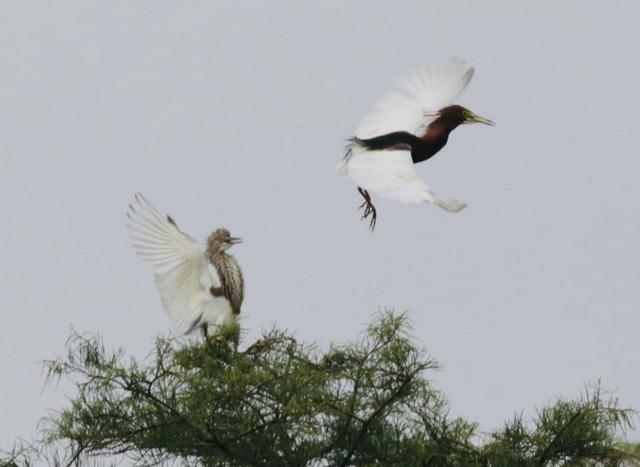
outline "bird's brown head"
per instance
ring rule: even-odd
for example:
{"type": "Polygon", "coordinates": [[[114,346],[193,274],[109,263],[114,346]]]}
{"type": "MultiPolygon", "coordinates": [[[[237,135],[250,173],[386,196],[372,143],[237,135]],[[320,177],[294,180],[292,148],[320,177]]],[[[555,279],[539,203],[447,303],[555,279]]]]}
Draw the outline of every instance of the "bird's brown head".
{"type": "Polygon", "coordinates": [[[452,105],[443,108],[435,112],[425,112],[424,115],[430,117],[436,117],[436,120],[447,124],[447,126],[454,128],[461,124],[480,123],[493,126],[494,122],[486,118],[478,116],[468,109],[459,105],[452,105]]]}
{"type": "Polygon", "coordinates": [[[219,228],[210,235],[207,240],[207,247],[210,252],[222,252],[228,249],[235,244],[243,242],[240,238],[235,237],[231,237],[230,233],[227,229],[219,228]]]}

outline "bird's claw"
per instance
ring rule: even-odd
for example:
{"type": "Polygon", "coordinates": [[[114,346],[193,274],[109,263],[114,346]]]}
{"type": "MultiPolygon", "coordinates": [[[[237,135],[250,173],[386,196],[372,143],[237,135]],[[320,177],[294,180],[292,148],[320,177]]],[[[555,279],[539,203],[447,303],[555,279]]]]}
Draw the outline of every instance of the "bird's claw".
{"type": "Polygon", "coordinates": [[[377,219],[377,213],[375,208],[372,204],[368,204],[366,208],[365,209],[363,216],[361,217],[363,220],[370,216],[371,218],[369,223],[369,227],[371,231],[374,231],[377,219]]]}
{"type": "Polygon", "coordinates": [[[366,219],[369,217],[371,217],[369,225],[370,231],[374,231],[377,219],[377,212],[375,207],[371,201],[371,197],[367,191],[359,187],[358,186],[358,191],[363,197],[365,201],[359,206],[359,209],[364,209],[361,219],[366,219]]]}

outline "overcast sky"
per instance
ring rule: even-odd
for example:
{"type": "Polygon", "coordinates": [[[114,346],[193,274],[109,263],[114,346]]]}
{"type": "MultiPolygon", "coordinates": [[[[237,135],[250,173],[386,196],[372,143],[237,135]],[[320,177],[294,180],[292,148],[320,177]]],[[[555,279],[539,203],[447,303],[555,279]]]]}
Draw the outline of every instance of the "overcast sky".
{"type": "Polygon", "coordinates": [[[520,410],[529,418],[534,409],[560,396],[578,396],[586,384],[601,379],[605,387],[616,389],[622,404],[640,409],[640,184],[639,103],[640,61],[640,2],[539,2],[529,10],[520,2],[373,2],[369,1],[285,2],[22,2],[2,2],[0,17],[0,209],[3,221],[0,238],[0,447],[9,448],[16,435],[31,437],[41,416],[64,406],[69,385],[44,389],[39,361],[63,354],[70,329],[99,332],[109,347],[123,346],[130,355],[144,357],[157,334],[170,332],[169,320],[161,306],[149,265],[137,258],[128,242],[124,214],[134,192],[141,191],[196,239],[223,225],[246,241],[234,249],[247,281],[242,324],[250,341],[274,323],[320,345],[354,339],[381,307],[409,312],[416,337],[444,367],[432,377],[449,398],[453,414],[462,414],[489,431],[520,410]],[[402,74],[430,60],[454,56],[465,58],[477,71],[459,102],[498,125],[457,128],[445,149],[418,169],[434,192],[467,201],[467,209],[455,216],[429,205],[409,206],[378,200],[378,226],[373,236],[359,217],[360,198],[352,183],[333,172],[343,145],[374,101],[402,74]]]}

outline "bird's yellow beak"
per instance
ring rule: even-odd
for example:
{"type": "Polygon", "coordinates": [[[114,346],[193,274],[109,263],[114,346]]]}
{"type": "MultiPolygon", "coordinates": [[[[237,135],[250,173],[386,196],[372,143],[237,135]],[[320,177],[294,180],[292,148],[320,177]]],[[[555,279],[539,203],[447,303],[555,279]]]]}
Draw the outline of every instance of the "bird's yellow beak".
{"type": "Polygon", "coordinates": [[[465,123],[480,123],[485,124],[490,126],[494,126],[495,124],[494,122],[489,119],[479,116],[471,112],[466,112],[465,115],[465,123]]]}
{"type": "Polygon", "coordinates": [[[242,239],[237,237],[230,237],[228,241],[228,243],[230,243],[232,245],[240,243],[242,243],[242,239]]]}

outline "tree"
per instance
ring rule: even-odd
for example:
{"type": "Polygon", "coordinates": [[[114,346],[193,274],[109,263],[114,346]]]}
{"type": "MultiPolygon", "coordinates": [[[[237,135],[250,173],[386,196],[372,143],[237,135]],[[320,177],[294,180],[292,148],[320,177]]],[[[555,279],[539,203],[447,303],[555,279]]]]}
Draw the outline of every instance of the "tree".
{"type": "Polygon", "coordinates": [[[35,449],[18,450],[6,456],[6,465],[28,464],[30,459],[48,457],[50,463],[73,465],[107,456],[125,455],[142,464],[176,463],[185,465],[228,466],[524,466],[640,463],[632,448],[617,442],[617,436],[631,426],[632,410],[619,408],[615,398],[605,397],[598,385],[576,401],[561,400],[539,411],[535,420],[527,423],[517,416],[498,431],[481,438],[474,423],[449,416],[447,401],[428,379],[428,374],[439,367],[410,337],[406,316],[383,312],[354,343],[320,352],[315,346],[301,343],[288,333],[274,329],[243,350],[238,351],[239,329],[228,329],[220,340],[201,341],[159,338],[151,356],[145,361],[125,360],[123,351],[108,352],[98,336],[71,335],[66,358],[46,362],[49,378],[68,377],[77,385],[77,394],[66,409],[45,421],[42,439],[35,449]],[[45,448],[64,446],[62,456],[54,459],[45,448]]]}

